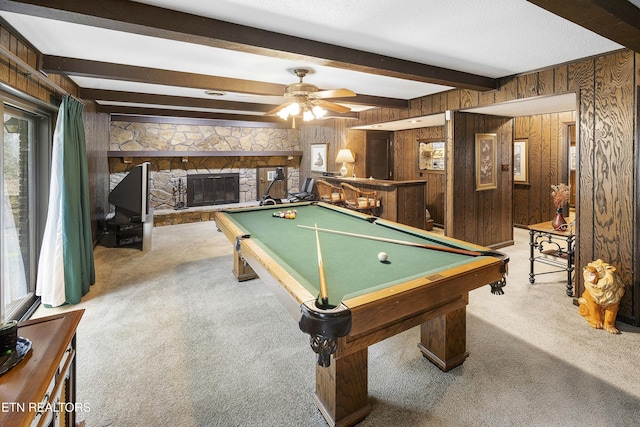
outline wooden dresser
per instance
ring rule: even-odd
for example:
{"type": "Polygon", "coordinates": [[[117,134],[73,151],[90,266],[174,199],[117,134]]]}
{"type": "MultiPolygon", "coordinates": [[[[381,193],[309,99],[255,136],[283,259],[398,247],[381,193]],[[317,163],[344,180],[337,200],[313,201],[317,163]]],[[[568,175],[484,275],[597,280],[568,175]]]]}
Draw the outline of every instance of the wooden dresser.
{"type": "Polygon", "coordinates": [[[73,427],[75,423],[75,412],[78,405],[84,405],[76,400],[75,380],[76,362],[76,329],[85,310],[77,310],[23,322],[19,324],[18,336],[29,339],[32,343],[32,349],[15,367],[0,377],[0,426],[6,427],[23,426],[64,426],[73,427]]]}
{"type": "Polygon", "coordinates": [[[397,181],[361,178],[321,177],[334,185],[340,185],[340,183],[345,182],[366,191],[376,191],[382,207],[380,214],[381,218],[424,229],[426,225],[426,180],[397,181]]]}

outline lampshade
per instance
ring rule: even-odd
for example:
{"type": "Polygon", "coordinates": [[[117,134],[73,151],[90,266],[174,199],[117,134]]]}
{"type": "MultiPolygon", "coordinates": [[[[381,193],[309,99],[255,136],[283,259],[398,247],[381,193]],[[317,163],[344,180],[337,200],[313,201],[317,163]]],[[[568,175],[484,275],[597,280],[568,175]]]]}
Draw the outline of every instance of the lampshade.
{"type": "Polygon", "coordinates": [[[338,153],[336,158],[336,162],[347,162],[351,163],[355,161],[354,157],[350,149],[340,149],[338,153]]]}
{"type": "Polygon", "coordinates": [[[343,177],[346,176],[347,172],[348,172],[347,168],[346,163],[351,163],[355,162],[354,156],[353,155],[350,149],[340,149],[336,158],[336,162],[342,162],[342,166],[340,170],[340,172],[343,177]]]}

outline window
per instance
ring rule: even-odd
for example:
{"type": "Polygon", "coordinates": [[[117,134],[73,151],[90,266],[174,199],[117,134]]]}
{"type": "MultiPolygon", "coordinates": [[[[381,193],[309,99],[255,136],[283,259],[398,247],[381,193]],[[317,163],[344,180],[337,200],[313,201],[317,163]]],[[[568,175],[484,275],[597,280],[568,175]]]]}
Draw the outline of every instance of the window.
{"type": "Polygon", "coordinates": [[[35,295],[35,276],[37,269],[37,261],[46,214],[46,194],[48,194],[49,149],[50,133],[49,118],[38,114],[34,111],[23,110],[4,103],[0,106],[3,118],[3,125],[0,130],[2,137],[2,149],[0,153],[0,171],[3,177],[0,189],[0,198],[2,205],[0,212],[0,226],[3,232],[0,247],[0,319],[21,319],[33,306],[37,299],[35,295]]]}

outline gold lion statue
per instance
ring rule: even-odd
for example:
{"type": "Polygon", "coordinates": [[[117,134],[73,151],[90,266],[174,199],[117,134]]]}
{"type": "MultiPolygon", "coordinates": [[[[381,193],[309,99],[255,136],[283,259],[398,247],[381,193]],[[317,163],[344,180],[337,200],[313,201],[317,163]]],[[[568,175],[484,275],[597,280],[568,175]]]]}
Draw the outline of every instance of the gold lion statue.
{"type": "Polygon", "coordinates": [[[625,291],[624,285],[615,273],[616,268],[607,263],[599,259],[588,264],[583,271],[585,290],[579,300],[579,314],[585,318],[591,327],[598,329],[603,329],[613,334],[620,334],[619,330],[615,327],[615,323],[620,301],[625,291]]]}

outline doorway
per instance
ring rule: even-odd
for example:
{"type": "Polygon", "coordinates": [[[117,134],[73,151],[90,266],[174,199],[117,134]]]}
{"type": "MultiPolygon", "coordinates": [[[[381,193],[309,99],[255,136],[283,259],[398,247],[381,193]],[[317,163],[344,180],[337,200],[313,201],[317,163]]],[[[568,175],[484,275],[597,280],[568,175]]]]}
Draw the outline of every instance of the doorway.
{"type": "Polygon", "coordinates": [[[570,192],[569,205],[570,209],[575,209],[576,205],[576,191],[577,181],[576,176],[577,166],[576,127],[575,123],[567,125],[567,132],[568,148],[569,152],[568,157],[569,180],[570,192]]]}
{"type": "Polygon", "coordinates": [[[365,173],[366,177],[372,177],[375,179],[388,180],[393,179],[393,148],[392,133],[383,131],[369,131],[366,133],[365,166],[365,173]]]}
{"type": "Polygon", "coordinates": [[[48,120],[40,120],[41,117],[0,102],[3,120],[3,125],[0,131],[2,143],[2,151],[0,155],[0,169],[3,177],[0,195],[2,206],[0,213],[0,225],[2,232],[0,243],[0,320],[23,318],[34,305],[37,300],[35,292],[37,261],[46,212],[46,206],[42,205],[42,198],[47,194],[48,168],[43,162],[49,163],[48,139],[48,120]]]}

